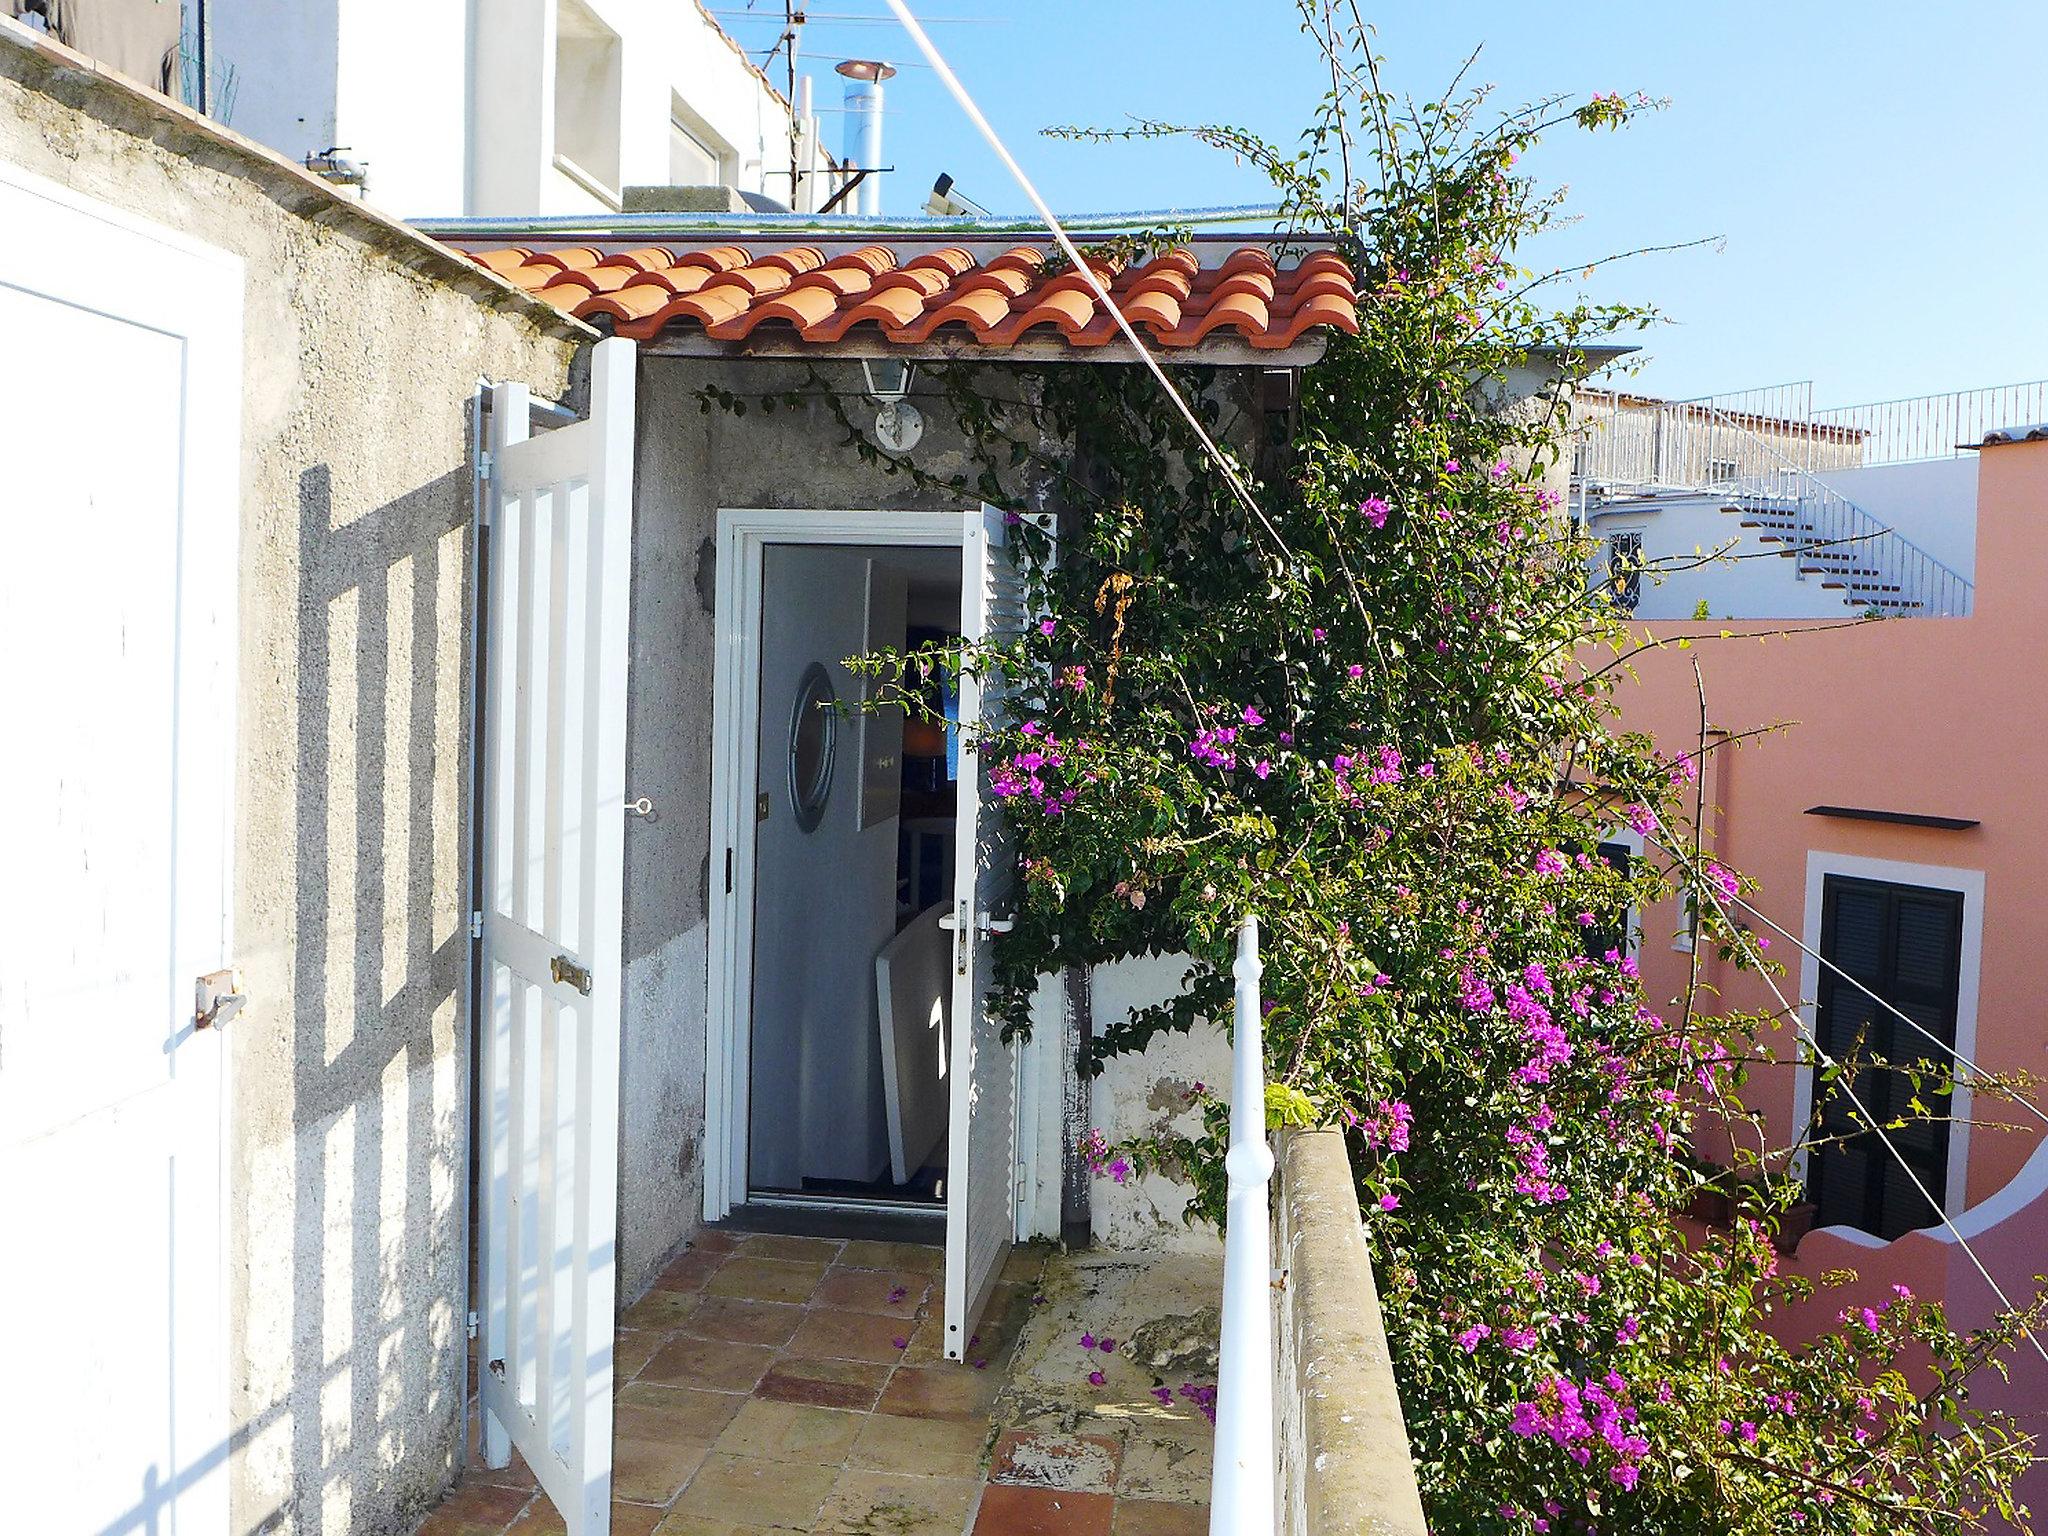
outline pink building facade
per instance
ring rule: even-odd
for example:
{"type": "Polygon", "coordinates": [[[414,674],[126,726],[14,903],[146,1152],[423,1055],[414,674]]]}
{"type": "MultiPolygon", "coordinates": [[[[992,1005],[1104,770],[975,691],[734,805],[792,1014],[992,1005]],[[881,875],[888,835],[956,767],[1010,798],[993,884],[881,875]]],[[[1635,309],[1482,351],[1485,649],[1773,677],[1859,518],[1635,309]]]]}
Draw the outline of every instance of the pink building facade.
{"type": "MultiPolygon", "coordinates": [[[[1982,448],[1976,507],[1976,598],[1968,618],[1901,618],[1846,626],[1656,623],[1656,638],[1695,642],[1644,652],[1618,693],[1626,726],[1650,733],[1669,756],[1697,749],[1701,731],[1693,664],[1704,681],[1709,742],[1782,723],[1786,729],[1712,749],[1705,758],[1706,844],[1717,859],[1757,881],[1753,907],[1991,1072],[2048,1075],[2048,1013],[2039,970],[2048,951],[2048,802],[2038,782],[2048,740],[2048,441],[2015,441],[1982,448]]],[[[1786,1266],[1815,1278],[1850,1269],[1855,1281],[1824,1285],[1787,1330],[1810,1335],[1842,1309],[1885,1297],[1896,1282],[1946,1304],[1959,1327],[1983,1323],[1998,1303],[1962,1246],[1965,1240],[2013,1302],[2025,1305],[2048,1266],[2048,1122],[2010,1101],[1958,1091],[1948,1125],[1894,1133],[1919,1179],[1943,1207],[1937,1216],[1881,1145],[1796,1159],[1818,1212],[1786,1266]]],[[[1748,922],[1786,969],[1777,982],[1827,1049],[1869,1030],[1872,1045],[1893,1060],[1940,1053],[1926,1037],[1896,1020],[1753,916],[1748,922]]],[[[1774,1066],[1754,1074],[1744,1099],[1765,1115],[1772,1150],[1789,1147],[1812,1107],[1815,1081],[1787,1028],[1774,1066]]],[[[1693,959],[1675,903],[1641,913],[1640,963],[1653,1001],[1682,996],[1693,959]]],[[[1709,1009],[1776,1009],[1770,987],[1702,949],[1698,958],[1709,1009]]],[[[2014,1358],[2010,1385],[1983,1371],[1979,1401],[2048,1414],[2048,1366],[2031,1350],[2014,1358]]],[[[2039,1507],[2048,1485],[2028,1489],[2039,1507]]]]}

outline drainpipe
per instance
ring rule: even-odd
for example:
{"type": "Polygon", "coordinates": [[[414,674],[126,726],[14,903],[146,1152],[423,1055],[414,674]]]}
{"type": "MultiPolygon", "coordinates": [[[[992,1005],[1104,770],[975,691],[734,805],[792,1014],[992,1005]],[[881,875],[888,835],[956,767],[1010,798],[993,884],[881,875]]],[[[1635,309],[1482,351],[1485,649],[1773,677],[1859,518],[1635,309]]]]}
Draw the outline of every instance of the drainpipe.
{"type": "Polygon", "coordinates": [[[846,112],[845,159],[855,168],[869,171],[858,189],[859,214],[872,217],[880,215],[884,81],[895,74],[894,66],[875,60],[848,60],[836,66],[836,72],[846,78],[844,105],[846,112]]]}

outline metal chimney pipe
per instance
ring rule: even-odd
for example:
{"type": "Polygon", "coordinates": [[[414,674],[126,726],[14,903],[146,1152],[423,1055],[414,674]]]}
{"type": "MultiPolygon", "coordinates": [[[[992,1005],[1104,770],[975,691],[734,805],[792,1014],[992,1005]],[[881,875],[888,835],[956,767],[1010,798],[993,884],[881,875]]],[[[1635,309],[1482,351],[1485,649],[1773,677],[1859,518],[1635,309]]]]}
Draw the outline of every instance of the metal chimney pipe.
{"type": "Polygon", "coordinates": [[[848,60],[836,66],[836,72],[845,77],[844,105],[846,118],[844,158],[852,167],[871,171],[857,190],[858,213],[872,217],[881,213],[882,124],[884,101],[883,83],[897,72],[889,63],[871,60],[848,60]]]}

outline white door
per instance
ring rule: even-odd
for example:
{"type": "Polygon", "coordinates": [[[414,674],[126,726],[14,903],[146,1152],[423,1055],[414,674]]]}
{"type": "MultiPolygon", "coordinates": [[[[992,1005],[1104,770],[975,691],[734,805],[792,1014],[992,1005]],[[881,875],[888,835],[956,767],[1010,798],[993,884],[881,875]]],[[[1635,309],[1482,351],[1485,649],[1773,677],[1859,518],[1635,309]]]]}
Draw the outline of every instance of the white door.
{"type": "MultiPolygon", "coordinates": [[[[991,937],[1008,929],[1015,886],[1015,859],[987,789],[987,764],[975,741],[983,726],[1001,719],[1002,680],[970,673],[959,682],[959,718],[963,758],[959,778],[954,911],[951,916],[953,1059],[946,1211],[945,1354],[955,1360],[966,1358],[973,1330],[1010,1247],[1015,1231],[1017,1052],[1002,1041],[999,1021],[989,1018],[985,1002],[991,979],[991,937]]],[[[1015,639],[1024,628],[1027,600],[1004,512],[985,506],[967,511],[963,543],[962,630],[966,643],[1015,639]]]]}
{"type": "Polygon", "coordinates": [[[238,259],[0,166],[0,500],[0,650],[8,718],[0,791],[10,819],[0,889],[0,1203],[0,1530],[219,1536],[227,1530],[228,1383],[223,1235],[225,1037],[251,1022],[195,1027],[195,978],[229,966],[242,268],[238,259]]]}
{"type": "Polygon", "coordinates": [[[483,1210],[478,1239],[483,1331],[479,1385],[488,1463],[502,1467],[516,1445],[574,1536],[602,1536],[609,1531],[622,947],[622,872],[635,350],[616,338],[595,348],[590,418],[529,438],[527,389],[515,383],[494,388],[486,589],[483,973],[479,1024],[484,1135],[483,1210]]]}

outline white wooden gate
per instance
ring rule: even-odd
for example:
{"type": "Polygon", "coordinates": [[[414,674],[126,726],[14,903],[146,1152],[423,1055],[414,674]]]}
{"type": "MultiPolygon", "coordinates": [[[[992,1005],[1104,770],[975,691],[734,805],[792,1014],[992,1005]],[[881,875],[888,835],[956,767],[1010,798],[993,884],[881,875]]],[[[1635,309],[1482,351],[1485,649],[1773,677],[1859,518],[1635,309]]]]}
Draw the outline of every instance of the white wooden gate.
{"type": "MultiPolygon", "coordinates": [[[[991,936],[1008,930],[1015,883],[1015,855],[988,793],[987,763],[975,740],[985,724],[1001,718],[1001,678],[969,674],[961,678],[958,709],[963,757],[959,779],[954,912],[943,925],[953,929],[953,1058],[946,1215],[945,1355],[954,1360],[966,1359],[977,1321],[1014,1238],[1018,1053],[1001,1039],[1000,1021],[989,1018],[986,999],[991,979],[991,936]]],[[[1028,603],[1004,512],[984,505],[967,511],[963,542],[962,630],[965,642],[1008,641],[1022,634],[1028,603]]]]}
{"type": "Polygon", "coordinates": [[[527,389],[515,383],[493,389],[485,632],[481,1041],[484,1213],[478,1237],[484,1338],[479,1377],[488,1463],[503,1466],[516,1444],[573,1536],[606,1536],[610,1510],[628,598],[632,525],[634,346],[614,338],[595,348],[590,419],[529,438],[527,389]]]}

